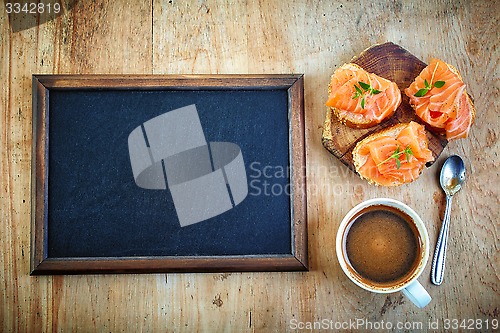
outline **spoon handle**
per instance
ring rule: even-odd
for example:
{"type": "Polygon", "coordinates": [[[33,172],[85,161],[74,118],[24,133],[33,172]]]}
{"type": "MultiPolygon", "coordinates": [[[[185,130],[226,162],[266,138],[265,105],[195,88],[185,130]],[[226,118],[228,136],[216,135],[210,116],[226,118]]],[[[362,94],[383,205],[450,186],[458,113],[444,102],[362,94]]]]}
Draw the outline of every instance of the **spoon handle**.
{"type": "Polygon", "coordinates": [[[444,272],[445,268],[445,262],[447,243],[449,231],[449,226],[451,207],[452,196],[446,195],[446,207],[444,217],[435,250],[434,256],[432,264],[431,277],[431,282],[436,285],[441,285],[443,281],[444,272]]]}

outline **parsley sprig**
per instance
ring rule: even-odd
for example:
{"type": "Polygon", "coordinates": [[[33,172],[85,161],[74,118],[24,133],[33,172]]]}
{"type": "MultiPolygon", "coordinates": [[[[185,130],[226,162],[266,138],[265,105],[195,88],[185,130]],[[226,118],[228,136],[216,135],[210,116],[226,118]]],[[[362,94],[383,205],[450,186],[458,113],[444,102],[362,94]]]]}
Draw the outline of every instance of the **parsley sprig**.
{"type": "Polygon", "coordinates": [[[424,88],[418,90],[414,95],[416,97],[422,97],[426,95],[433,87],[437,88],[441,88],[445,85],[445,81],[436,81],[433,85],[432,81],[433,83],[434,76],[439,65],[439,62],[437,62],[436,66],[433,72],[430,84],[425,78],[424,83],[424,88]]]}
{"type": "Polygon", "coordinates": [[[360,97],[362,97],[361,102],[361,108],[364,109],[366,100],[366,95],[375,95],[381,93],[382,91],[373,88],[372,85],[361,81],[358,81],[359,86],[358,87],[355,83],[354,87],[356,91],[355,95],[351,99],[356,99],[360,97]]]}
{"type": "Polygon", "coordinates": [[[406,161],[409,162],[410,156],[410,155],[414,155],[411,148],[408,144],[406,147],[402,152],[399,145],[398,146],[395,150],[388,158],[381,162],[376,165],[377,167],[391,160],[391,159],[395,159],[396,161],[396,166],[398,170],[401,166],[400,156],[404,154],[406,158],[406,161]]]}
{"type": "Polygon", "coordinates": [[[427,80],[425,78],[424,82],[425,88],[423,88],[417,91],[414,95],[416,97],[422,97],[426,95],[433,87],[438,88],[444,87],[445,81],[437,81],[433,84],[429,84],[427,80]]]}

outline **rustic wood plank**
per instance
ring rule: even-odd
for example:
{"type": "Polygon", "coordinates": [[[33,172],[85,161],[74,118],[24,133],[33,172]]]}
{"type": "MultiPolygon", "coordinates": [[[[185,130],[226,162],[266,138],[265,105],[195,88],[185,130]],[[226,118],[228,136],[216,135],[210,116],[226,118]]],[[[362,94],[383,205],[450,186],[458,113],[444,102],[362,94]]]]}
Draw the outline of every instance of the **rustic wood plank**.
{"type": "Polygon", "coordinates": [[[467,1],[308,1],[280,2],[272,1],[198,2],[158,0],[149,3],[100,1],[94,2],[66,0],[65,4],[77,3],[68,13],[40,26],[12,33],[5,10],[0,10],[0,134],[0,250],[0,331],[60,331],[81,330],[91,332],[114,331],[293,331],[289,321],[328,320],[347,323],[351,318],[390,322],[420,322],[426,332],[429,321],[438,321],[441,331],[444,318],[499,319],[499,193],[497,188],[499,160],[498,75],[499,54],[498,1],[471,0],[467,1]],[[29,264],[31,125],[31,73],[115,73],[159,74],[226,73],[304,73],[306,150],[310,269],[308,273],[265,273],[108,275],[28,277],[29,264]],[[329,79],[334,70],[371,45],[389,41],[400,45],[426,63],[433,55],[455,65],[462,74],[479,113],[468,139],[450,142],[438,160],[414,183],[391,189],[369,186],[321,146],[321,137],[329,79]],[[391,197],[405,202],[415,209],[426,223],[431,242],[436,241],[444,206],[444,198],[437,181],[439,166],[450,154],[459,154],[465,159],[468,175],[466,186],[454,197],[445,281],[439,288],[430,284],[430,264],[419,279],[434,299],[425,309],[417,310],[402,294],[376,295],[360,290],[344,276],[336,260],[334,245],[336,230],[344,214],[359,201],[375,197],[391,197]]]}
{"type": "MultiPolygon", "coordinates": [[[[69,294],[85,300],[88,290],[81,292],[70,286],[85,284],[87,279],[73,279],[67,284],[66,278],[39,277],[29,278],[29,272],[31,209],[29,195],[31,191],[31,140],[32,122],[31,113],[32,85],[31,74],[54,73],[152,73],[151,50],[151,3],[130,2],[127,7],[130,11],[122,11],[123,4],[111,1],[87,2],[67,0],[63,5],[68,9],[54,20],[50,14],[34,15],[13,14],[8,17],[3,3],[0,12],[0,78],[2,85],[0,95],[2,102],[0,124],[0,151],[2,158],[0,165],[0,218],[3,222],[0,227],[1,267],[0,279],[2,287],[0,294],[0,331],[52,331],[65,330],[69,327],[91,327],[87,319],[92,317],[83,314],[91,308],[92,300],[79,302],[64,296],[69,294]],[[80,303],[83,307],[73,307],[74,312],[66,311],[66,307],[72,309],[71,302],[80,303]]],[[[154,282],[154,277],[149,277],[141,283],[144,288],[154,282]]],[[[101,330],[104,324],[109,325],[106,318],[94,325],[101,330]]],[[[120,290],[119,283],[111,287],[120,290]]],[[[101,311],[98,304],[93,311],[101,311]]],[[[128,282],[123,282],[124,291],[128,282]]],[[[100,304],[105,305],[106,297],[100,304]]]]}

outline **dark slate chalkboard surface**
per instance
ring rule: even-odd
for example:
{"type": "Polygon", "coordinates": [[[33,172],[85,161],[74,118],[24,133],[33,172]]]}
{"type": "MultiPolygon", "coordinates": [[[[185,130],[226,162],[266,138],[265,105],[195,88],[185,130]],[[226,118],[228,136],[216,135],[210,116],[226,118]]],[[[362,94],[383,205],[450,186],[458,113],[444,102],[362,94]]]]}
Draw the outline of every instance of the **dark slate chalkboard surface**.
{"type": "Polygon", "coordinates": [[[288,195],[289,137],[288,98],[286,90],[169,90],[159,91],[137,90],[51,90],[49,106],[49,152],[48,255],[52,258],[85,257],[226,255],[287,254],[291,253],[290,199],[288,195]],[[207,141],[223,141],[236,143],[241,148],[249,184],[249,194],[243,202],[229,211],[205,221],[184,227],[180,227],[169,190],[145,190],[135,184],[130,163],[127,139],[132,130],[154,116],[195,103],[207,141]]]}

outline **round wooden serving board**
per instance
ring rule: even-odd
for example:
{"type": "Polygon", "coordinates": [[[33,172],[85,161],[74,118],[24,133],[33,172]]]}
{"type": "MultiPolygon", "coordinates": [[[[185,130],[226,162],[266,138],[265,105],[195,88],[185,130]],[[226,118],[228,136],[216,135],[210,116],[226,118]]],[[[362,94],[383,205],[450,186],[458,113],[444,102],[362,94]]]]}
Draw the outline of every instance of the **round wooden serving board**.
{"type": "MultiPolygon", "coordinates": [[[[358,56],[352,59],[351,62],[357,64],[367,71],[378,75],[396,83],[401,91],[402,95],[402,102],[392,117],[378,125],[367,129],[357,129],[348,127],[338,121],[338,120],[329,107],[328,109],[323,129],[322,142],[325,148],[329,151],[348,167],[355,172],[352,156],[352,151],[356,144],[364,138],[369,135],[387,127],[400,123],[405,123],[413,120],[423,124],[409,104],[409,99],[404,93],[404,89],[408,87],[427,65],[408,51],[393,43],[389,42],[383,44],[375,45],[365,50],[358,56]]],[[[439,156],[446,145],[447,141],[444,136],[432,133],[427,130],[427,135],[429,142],[429,148],[433,153],[435,160],[439,156]]],[[[429,166],[434,162],[431,162],[426,165],[429,166]]]]}

